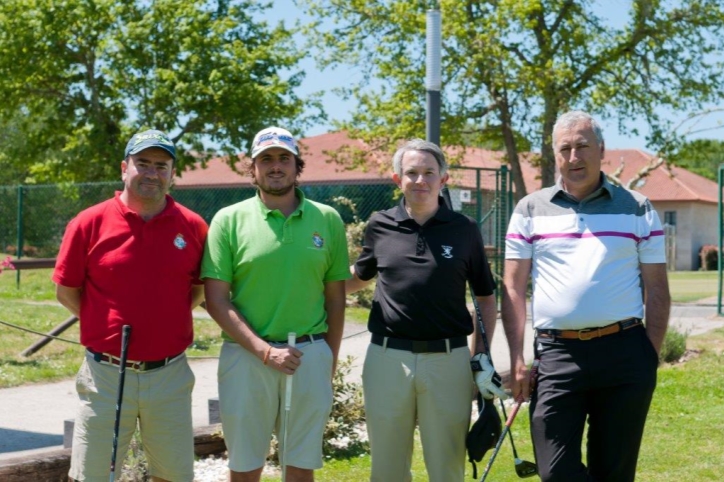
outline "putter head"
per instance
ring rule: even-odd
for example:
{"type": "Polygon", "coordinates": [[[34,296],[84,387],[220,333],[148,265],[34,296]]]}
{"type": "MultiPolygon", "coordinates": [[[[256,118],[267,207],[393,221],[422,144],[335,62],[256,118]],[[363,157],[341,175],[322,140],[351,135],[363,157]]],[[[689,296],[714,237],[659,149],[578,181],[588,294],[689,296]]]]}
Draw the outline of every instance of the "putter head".
{"type": "Polygon", "coordinates": [[[519,478],[528,478],[537,475],[537,467],[534,463],[516,458],[515,461],[515,471],[519,478]]]}

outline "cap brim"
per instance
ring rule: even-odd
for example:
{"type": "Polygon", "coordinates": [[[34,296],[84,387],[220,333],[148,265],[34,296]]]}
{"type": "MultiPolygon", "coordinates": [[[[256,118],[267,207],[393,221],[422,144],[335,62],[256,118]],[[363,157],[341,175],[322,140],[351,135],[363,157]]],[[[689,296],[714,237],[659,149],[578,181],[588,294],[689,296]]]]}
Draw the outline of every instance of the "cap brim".
{"type": "Polygon", "coordinates": [[[167,146],[161,145],[153,145],[149,146],[142,146],[132,150],[127,154],[131,155],[135,155],[145,150],[152,148],[159,148],[164,150],[169,153],[174,160],[176,160],[176,157],[174,152],[170,150],[167,146]]]}
{"type": "Polygon", "coordinates": [[[270,149],[274,148],[278,148],[283,149],[291,153],[296,156],[298,156],[298,152],[287,146],[282,144],[274,144],[270,145],[264,146],[252,152],[252,159],[255,159],[264,152],[270,149]]]}

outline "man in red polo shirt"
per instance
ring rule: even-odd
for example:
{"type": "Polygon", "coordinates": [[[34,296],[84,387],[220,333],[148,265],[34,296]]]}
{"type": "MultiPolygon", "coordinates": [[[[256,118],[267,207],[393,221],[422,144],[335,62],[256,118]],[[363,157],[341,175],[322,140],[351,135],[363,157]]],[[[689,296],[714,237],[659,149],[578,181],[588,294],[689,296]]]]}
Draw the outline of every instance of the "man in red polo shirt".
{"type": "Polygon", "coordinates": [[[193,341],[192,308],[202,302],[203,286],[198,278],[201,257],[208,226],[200,216],[175,202],[168,194],[175,172],[176,151],[173,142],[161,131],[149,130],[135,134],[127,145],[121,167],[124,189],[113,198],[82,211],[67,226],[52,279],[57,285],[57,298],[70,312],[79,317],[81,342],[88,350],[76,380],[80,406],[75,420],[70,477],[79,481],[108,481],[111,439],[115,417],[122,325],[132,326],[118,441],[119,467],[138,422],[153,481],[193,481],[193,440],[191,410],[191,394],[195,379],[183,352],[193,341]]]}

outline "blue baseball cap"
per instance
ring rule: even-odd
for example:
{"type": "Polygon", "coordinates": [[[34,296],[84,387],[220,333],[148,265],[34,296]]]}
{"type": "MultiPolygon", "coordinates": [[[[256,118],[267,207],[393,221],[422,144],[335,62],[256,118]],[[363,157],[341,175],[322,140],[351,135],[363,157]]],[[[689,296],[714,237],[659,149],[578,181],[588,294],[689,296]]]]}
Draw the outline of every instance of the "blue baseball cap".
{"type": "Polygon", "coordinates": [[[167,134],[159,130],[154,130],[152,129],[137,133],[129,140],[125,150],[125,157],[136,154],[146,149],[153,147],[158,147],[163,149],[169,153],[175,161],[176,159],[176,151],[174,143],[170,139],[167,134]]]}

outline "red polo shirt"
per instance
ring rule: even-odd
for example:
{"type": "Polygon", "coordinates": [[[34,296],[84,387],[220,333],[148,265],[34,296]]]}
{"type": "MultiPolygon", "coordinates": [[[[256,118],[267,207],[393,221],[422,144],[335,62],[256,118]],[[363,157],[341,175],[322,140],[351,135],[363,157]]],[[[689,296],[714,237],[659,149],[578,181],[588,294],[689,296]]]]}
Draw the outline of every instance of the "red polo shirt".
{"type": "Polygon", "coordinates": [[[175,202],[170,196],[166,196],[167,204],[164,210],[147,222],[121,202],[118,191],[114,198],[82,211],[68,225],[61,245],[52,279],[55,283],[68,287],[82,287],[80,318],[81,344],[95,351],[120,356],[122,325],[132,325],[128,356],[128,360],[145,361],[157,360],[183,352],[194,341],[191,308],[191,289],[193,284],[200,284],[199,269],[208,226],[200,216],[175,202]]]}

